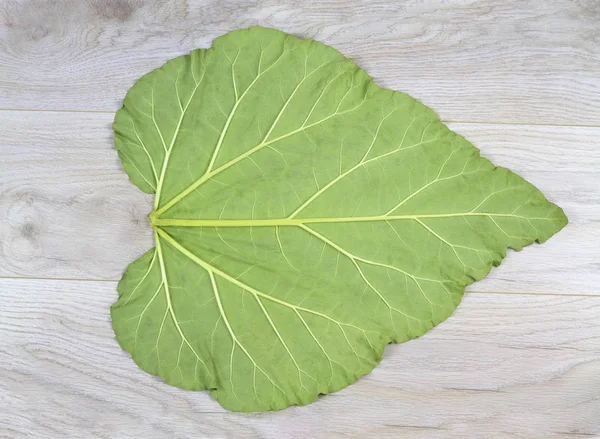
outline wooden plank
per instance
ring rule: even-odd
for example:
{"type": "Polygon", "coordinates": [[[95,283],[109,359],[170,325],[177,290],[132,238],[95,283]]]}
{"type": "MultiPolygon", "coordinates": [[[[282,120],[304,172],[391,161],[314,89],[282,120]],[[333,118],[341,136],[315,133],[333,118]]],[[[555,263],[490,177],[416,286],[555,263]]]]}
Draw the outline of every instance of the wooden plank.
{"type": "Polygon", "coordinates": [[[116,282],[1,279],[0,284],[0,409],[0,435],[13,438],[26,437],[142,437],[269,438],[292,437],[329,438],[355,437],[410,438],[582,438],[600,434],[600,400],[597,395],[600,384],[600,297],[562,297],[494,294],[468,294],[454,316],[418,340],[388,347],[381,365],[359,382],[335,394],[325,396],[310,406],[289,408],[279,412],[252,415],[226,412],[205,392],[192,392],[174,388],[138,369],[129,356],[117,345],[109,320],[109,307],[116,298],[116,282]]]}
{"type": "MultiPolygon", "coordinates": [[[[6,112],[0,112],[2,164],[0,179],[0,276],[55,278],[118,279],[127,264],[152,246],[151,230],[145,216],[151,211],[151,197],[142,193],[127,180],[112,144],[110,126],[112,115],[105,114],[45,112],[6,112]]],[[[552,200],[564,208],[571,221],[569,226],[542,246],[534,245],[517,254],[512,254],[483,281],[472,286],[475,291],[544,292],[566,294],[598,294],[600,249],[597,244],[600,240],[600,195],[597,190],[600,179],[600,151],[597,147],[600,128],[549,127],[508,125],[451,124],[453,128],[470,139],[497,164],[509,167],[535,184],[552,200]]]]}
{"type": "Polygon", "coordinates": [[[141,75],[163,64],[166,60],[199,47],[208,47],[214,38],[233,29],[255,25],[271,26],[300,36],[319,39],[352,58],[372,75],[380,85],[407,92],[431,106],[446,120],[473,122],[503,122],[572,125],[600,125],[600,41],[597,33],[600,10],[596,2],[559,0],[447,1],[442,0],[394,2],[376,0],[309,2],[294,0],[271,0],[227,2],[212,0],[95,1],[63,0],[51,2],[36,0],[11,0],[0,3],[0,108],[25,109],[98,110],[112,111],[118,108],[126,91],[141,75]]]}
{"type": "Polygon", "coordinates": [[[114,279],[119,278],[126,265],[152,246],[151,231],[146,216],[151,210],[151,197],[145,195],[130,183],[111,144],[110,115],[85,113],[40,113],[0,112],[2,167],[0,175],[0,254],[0,276],[64,277],[114,279]]]}

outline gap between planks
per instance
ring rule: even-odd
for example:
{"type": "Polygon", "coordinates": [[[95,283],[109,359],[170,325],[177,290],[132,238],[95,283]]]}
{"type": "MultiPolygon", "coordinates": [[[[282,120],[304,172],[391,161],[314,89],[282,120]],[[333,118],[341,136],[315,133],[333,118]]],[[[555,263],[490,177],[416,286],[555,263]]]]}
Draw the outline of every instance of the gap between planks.
{"type": "MultiPolygon", "coordinates": [[[[600,297],[600,294],[575,294],[567,293],[563,294],[559,293],[524,292],[513,292],[481,291],[469,291],[465,291],[465,294],[496,295],[503,295],[546,296],[569,297],[600,297]]],[[[62,281],[85,282],[91,282],[116,283],[120,282],[118,280],[108,279],[82,278],[61,278],[29,277],[7,276],[0,276],[0,280],[22,280],[45,281],[62,281]]]]}
{"type": "MultiPolygon", "coordinates": [[[[441,119],[441,122],[448,124],[461,124],[484,125],[496,125],[519,126],[555,127],[586,128],[600,128],[600,125],[570,124],[544,124],[530,123],[508,122],[496,122],[498,121],[490,122],[473,121],[455,120],[447,120],[441,119]]],[[[118,110],[73,110],[51,109],[32,109],[10,108],[0,108],[0,112],[35,112],[58,113],[74,113],[107,114],[114,114],[118,110]]]]}

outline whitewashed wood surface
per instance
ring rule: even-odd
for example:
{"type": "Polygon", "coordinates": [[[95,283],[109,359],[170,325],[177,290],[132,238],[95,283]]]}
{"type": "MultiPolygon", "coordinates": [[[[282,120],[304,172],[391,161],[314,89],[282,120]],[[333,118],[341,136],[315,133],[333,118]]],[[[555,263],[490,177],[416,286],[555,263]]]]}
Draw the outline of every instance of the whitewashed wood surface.
{"type": "Polygon", "coordinates": [[[176,0],[1,0],[0,5],[0,438],[347,438],[600,438],[600,91],[600,2],[595,0],[439,0],[382,1],[176,0]],[[346,53],[385,86],[410,93],[435,109],[448,124],[479,147],[485,156],[525,177],[566,210],[570,225],[546,243],[513,253],[483,281],[473,285],[453,317],[418,340],[388,347],[382,364],[354,385],[306,407],[292,407],[277,413],[239,414],[225,411],[205,392],[189,392],[174,388],[140,370],[117,344],[110,325],[109,307],[116,298],[116,282],[127,264],[153,245],[147,218],[152,200],[129,183],[113,150],[110,123],[126,91],[140,75],[193,48],[208,46],[213,38],[230,30],[255,24],[276,27],[300,36],[316,38],[346,53]]]}

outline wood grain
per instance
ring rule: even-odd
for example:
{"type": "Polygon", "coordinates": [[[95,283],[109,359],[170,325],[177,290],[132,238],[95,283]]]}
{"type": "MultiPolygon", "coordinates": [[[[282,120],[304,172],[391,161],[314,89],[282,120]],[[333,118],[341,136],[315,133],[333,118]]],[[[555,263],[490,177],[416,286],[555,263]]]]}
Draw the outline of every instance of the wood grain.
{"type": "MultiPolygon", "coordinates": [[[[146,216],[151,210],[152,197],[144,194],[131,184],[122,170],[112,143],[110,125],[113,119],[111,114],[0,111],[2,162],[6,171],[0,174],[0,276],[51,278],[118,279],[127,264],[153,246],[150,229],[146,216]]],[[[450,124],[452,128],[470,139],[496,164],[508,167],[538,186],[550,199],[564,208],[570,219],[570,225],[542,246],[534,245],[517,254],[511,252],[500,268],[494,269],[488,278],[469,288],[479,291],[493,291],[574,294],[600,294],[596,286],[600,283],[598,244],[600,240],[600,150],[597,146],[600,128],[545,127],[516,125],[450,124]]]]}
{"type": "Polygon", "coordinates": [[[0,5],[0,438],[278,438],[537,439],[584,439],[600,436],[600,89],[600,2],[589,0],[329,0],[314,2],[295,0],[1,0],[0,5]],[[142,75],[192,48],[208,47],[217,35],[251,25],[270,26],[325,42],[355,60],[383,86],[406,92],[434,108],[452,128],[469,139],[491,160],[522,175],[568,213],[570,225],[546,243],[513,253],[484,280],[473,285],[453,316],[420,339],[387,348],[382,364],[356,384],[305,407],[292,407],[276,413],[246,414],[226,412],[205,392],[190,392],[174,388],[140,370],[117,344],[110,324],[109,307],[116,299],[116,282],[126,265],[153,245],[147,216],[153,200],[128,182],[112,144],[111,120],[128,88],[142,75]]]}
{"type": "Polygon", "coordinates": [[[112,116],[104,114],[78,113],[42,113],[0,112],[2,163],[3,171],[0,175],[0,275],[38,277],[117,278],[126,265],[152,246],[151,231],[146,216],[151,210],[151,199],[130,183],[112,146],[111,129],[112,116]]]}
{"type": "Polygon", "coordinates": [[[388,347],[381,365],[357,383],[337,393],[322,397],[314,404],[263,414],[243,414],[227,412],[205,392],[192,392],[174,388],[140,370],[116,342],[109,320],[109,307],[116,298],[115,282],[65,281],[1,279],[0,288],[0,366],[0,432],[11,438],[27,437],[33,431],[36,437],[135,438],[189,438],[334,438],[357,437],[406,438],[546,438],[550,437],[581,438],[600,433],[600,297],[545,297],[521,295],[468,294],[453,317],[417,340],[388,347]]]}
{"type": "Polygon", "coordinates": [[[317,2],[294,0],[223,1],[219,0],[88,0],[4,0],[0,5],[0,108],[27,109],[100,110],[112,111],[118,108],[126,91],[139,77],[170,59],[198,47],[208,47],[215,37],[233,29],[257,25],[270,26],[304,37],[316,38],[338,49],[368,71],[380,85],[409,93],[431,106],[446,120],[468,122],[502,122],[572,125],[600,125],[600,31],[600,3],[593,0],[466,0],[446,1],[442,0],[393,2],[381,0],[332,0],[317,2]]]}

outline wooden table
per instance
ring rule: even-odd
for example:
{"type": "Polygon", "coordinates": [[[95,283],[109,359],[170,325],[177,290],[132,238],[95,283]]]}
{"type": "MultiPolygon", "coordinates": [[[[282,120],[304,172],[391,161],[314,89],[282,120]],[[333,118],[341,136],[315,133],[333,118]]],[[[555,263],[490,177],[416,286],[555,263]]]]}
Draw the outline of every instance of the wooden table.
{"type": "Polygon", "coordinates": [[[600,433],[600,2],[593,0],[429,0],[425,1],[181,0],[174,1],[64,0],[2,0],[0,10],[0,436],[44,438],[328,438],[588,438],[600,433]],[[152,201],[129,182],[113,149],[111,121],[125,93],[137,78],[171,58],[197,47],[208,47],[215,37],[230,30],[257,24],[275,27],[294,34],[323,41],[352,58],[383,86],[409,93],[435,109],[451,127],[474,142],[483,155],[525,177],[566,210],[571,223],[548,243],[513,253],[482,282],[472,285],[454,316],[421,338],[387,348],[382,364],[356,384],[305,407],[293,407],[274,413],[244,414],[226,412],[206,393],[176,389],[138,369],[116,342],[110,323],[109,306],[117,299],[116,283],[126,265],[153,245],[147,217],[152,201]]]}

